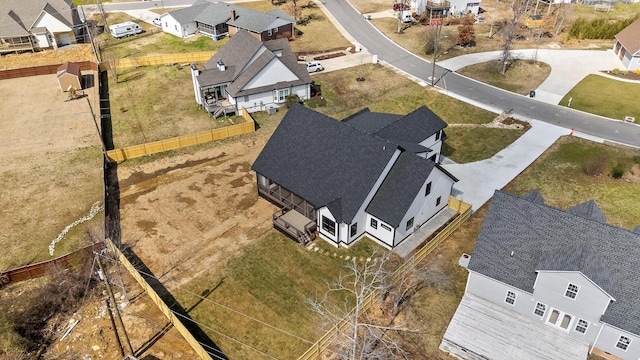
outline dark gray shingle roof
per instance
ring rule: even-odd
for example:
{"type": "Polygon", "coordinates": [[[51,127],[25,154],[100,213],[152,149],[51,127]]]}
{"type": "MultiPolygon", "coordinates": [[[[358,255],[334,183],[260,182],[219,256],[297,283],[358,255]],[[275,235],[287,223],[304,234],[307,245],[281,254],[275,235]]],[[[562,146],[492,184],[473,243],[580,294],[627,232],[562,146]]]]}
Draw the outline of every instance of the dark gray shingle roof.
{"type": "Polygon", "coordinates": [[[375,135],[390,140],[400,140],[413,143],[418,143],[433,135],[438,131],[444,129],[447,125],[442,119],[425,106],[421,107],[406,115],[394,122],[376,132],[375,135]]]}
{"type": "Polygon", "coordinates": [[[350,223],[369,192],[396,150],[389,142],[368,134],[300,105],[293,104],[252,166],[253,170],[269,178],[319,207],[332,203],[332,212],[339,222],[350,223]],[[341,214],[333,212],[335,208],[337,212],[339,206],[341,214]],[[339,205],[335,200],[340,199],[339,205]]]}
{"type": "Polygon", "coordinates": [[[532,190],[523,195],[522,198],[526,200],[534,203],[543,204],[545,203],[544,198],[540,192],[539,190],[532,190]]]}
{"type": "Polygon", "coordinates": [[[399,157],[392,167],[389,173],[366,209],[368,213],[397,228],[418,193],[435,166],[435,162],[404,151],[399,157]]]}
{"type": "Polygon", "coordinates": [[[476,243],[469,265],[469,269],[528,292],[532,292],[537,270],[580,271],[616,299],[602,317],[602,321],[636,334],[640,334],[640,298],[637,293],[640,286],[640,235],[625,229],[602,223],[545,205],[529,201],[517,196],[496,190],[476,243]]]}
{"type": "Polygon", "coordinates": [[[601,210],[593,200],[590,200],[574,206],[566,211],[574,215],[579,216],[599,222],[605,224],[607,219],[601,210]]]}
{"type": "Polygon", "coordinates": [[[401,118],[402,115],[391,114],[372,112],[367,107],[358,112],[343,119],[342,121],[350,125],[368,133],[373,134],[401,118]]]}

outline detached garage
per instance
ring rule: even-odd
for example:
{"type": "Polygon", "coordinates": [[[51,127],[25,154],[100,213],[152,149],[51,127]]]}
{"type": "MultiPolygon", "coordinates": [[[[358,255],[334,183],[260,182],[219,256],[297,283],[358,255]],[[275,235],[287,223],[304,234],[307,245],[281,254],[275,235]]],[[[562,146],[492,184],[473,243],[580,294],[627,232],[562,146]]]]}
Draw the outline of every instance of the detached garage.
{"type": "Polygon", "coordinates": [[[72,89],[77,90],[82,90],[81,79],[82,79],[81,74],[80,66],[76,63],[70,62],[66,62],[59,66],[57,70],[57,77],[59,84],[60,89],[64,92],[69,91],[72,89]]]}

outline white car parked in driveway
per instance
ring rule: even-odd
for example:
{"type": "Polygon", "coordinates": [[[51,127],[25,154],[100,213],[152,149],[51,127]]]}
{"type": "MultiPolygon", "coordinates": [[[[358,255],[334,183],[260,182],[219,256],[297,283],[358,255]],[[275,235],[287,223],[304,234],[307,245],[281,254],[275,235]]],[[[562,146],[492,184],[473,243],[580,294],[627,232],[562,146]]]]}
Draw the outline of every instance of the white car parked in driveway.
{"type": "Polygon", "coordinates": [[[324,70],[324,68],[320,62],[318,61],[310,61],[312,62],[307,62],[306,66],[309,73],[316,72],[324,70]]]}

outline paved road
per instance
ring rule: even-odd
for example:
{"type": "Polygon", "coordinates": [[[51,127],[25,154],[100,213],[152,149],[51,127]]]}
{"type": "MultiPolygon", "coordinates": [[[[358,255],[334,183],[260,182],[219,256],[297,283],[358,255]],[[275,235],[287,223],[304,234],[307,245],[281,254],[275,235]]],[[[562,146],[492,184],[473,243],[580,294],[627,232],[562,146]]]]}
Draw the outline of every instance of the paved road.
{"type": "MultiPolygon", "coordinates": [[[[527,97],[510,93],[478,82],[459,75],[437,66],[435,73],[437,79],[441,79],[436,85],[460,98],[492,108],[505,110],[513,109],[515,116],[529,120],[535,119],[570,129],[572,128],[583,133],[612,141],[640,147],[640,126],[629,124],[619,121],[607,120],[601,117],[554,105],[547,104],[527,97]]],[[[370,53],[378,55],[380,59],[409,74],[427,82],[432,71],[432,64],[408,52],[391,41],[379,32],[345,0],[320,0],[327,10],[345,30],[353,40],[363,45],[370,53]]]]}

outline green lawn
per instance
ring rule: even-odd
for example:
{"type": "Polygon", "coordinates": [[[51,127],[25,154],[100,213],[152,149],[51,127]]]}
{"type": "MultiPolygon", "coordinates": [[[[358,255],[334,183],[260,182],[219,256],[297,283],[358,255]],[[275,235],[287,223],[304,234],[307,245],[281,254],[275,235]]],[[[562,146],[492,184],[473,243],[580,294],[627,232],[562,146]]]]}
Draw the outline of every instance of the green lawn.
{"type": "Polygon", "coordinates": [[[607,117],[614,119],[623,120],[625,116],[631,116],[636,118],[636,123],[640,123],[640,107],[638,103],[637,95],[640,90],[640,84],[620,81],[593,74],[588,76],[581,81],[564,96],[559,105],[566,106],[571,98],[571,108],[607,117]]]}
{"type": "MultiPolygon", "coordinates": [[[[273,229],[261,239],[230,259],[221,273],[207,274],[191,281],[183,290],[172,291],[184,309],[194,308],[189,314],[196,321],[206,324],[211,329],[203,329],[230,359],[256,359],[263,358],[259,353],[221,336],[217,332],[223,333],[279,359],[293,359],[301,354],[323,334],[318,325],[320,318],[312,310],[307,300],[323,296],[330,284],[335,282],[347,261],[346,256],[356,257],[363,260],[370,256],[376,245],[369,240],[361,240],[350,249],[326,247],[319,251],[308,250],[273,229]],[[228,310],[218,303],[260,320],[256,321],[228,310]],[[188,292],[206,296],[209,301],[202,301],[188,292]],[[264,322],[285,331],[276,330],[260,322],[264,322]]],[[[333,299],[340,302],[344,299],[333,299]]]]}
{"type": "Polygon", "coordinates": [[[539,189],[549,205],[564,209],[591,199],[595,200],[607,217],[609,223],[631,229],[640,224],[640,209],[637,205],[640,200],[640,151],[604,145],[573,137],[564,137],[514,181],[506,186],[506,191],[521,194],[534,189],[539,189]],[[604,166],[603,173],[597,176],[587,176],[583,169],[589,160],[602,157],[604,166]],[[622,177],[618,179],[612,178],[613,171],[616,167],[623,171],[622,177]]]}
{"type": "Polygon", "coordinates": [[[458,163],[467,163],[486,159],[491,157],[513,142],[528,130],[528,127],[520,130],[496,128],[476,127],[451,127],[445,130],[448,136],[446,141],[443,146],[442,154],[458,163]]]}
{"type": "Polygon", "coordinates": [[[501,75],[502,63],[494,61],[471,65],[458,70],[458,73],[479,81],[505,90],[524,95],[529,94],[529,91],[534,90],[550,75],[551,68],[548,64],[540,62],[535,63],[527,60],[516,60],[508,65],[506,73],[501,75]]]}

